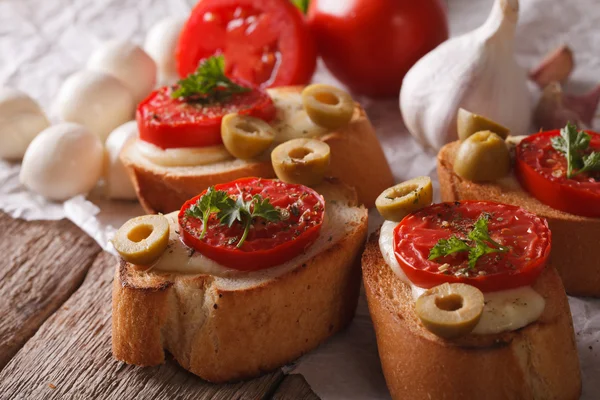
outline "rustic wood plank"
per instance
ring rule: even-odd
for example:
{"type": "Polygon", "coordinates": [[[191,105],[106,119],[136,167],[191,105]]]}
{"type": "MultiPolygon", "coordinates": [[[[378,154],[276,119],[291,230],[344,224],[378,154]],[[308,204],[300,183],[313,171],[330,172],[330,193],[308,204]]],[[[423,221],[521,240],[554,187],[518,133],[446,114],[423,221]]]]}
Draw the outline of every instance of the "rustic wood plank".
{"type": "Polygon", "coordinates": [[[0,373],[0,393],[10,399],[68,399],[73,398],[126,399],[135,398],[146,399],[258,399],[270,397],[283,378],[283,374],[278,371],[250,381],[224,385],[209,384],[181,368],[172,360],[159,367],[143,368],[123,364],[113,359],[111,353],[111,288],[115,259],[107,253],[101,253],[92,266],[83,284],[57,312],[51,316],[0,373]]]}
{"type": "Polygon", "coordinates": [[[280,384],[273,396],[273,400],[318,400],[320,399],[312,390],[310,386],[302,375],[296,374],[291,375],[287,375],[280,384]]]}
{"type": "Polygon", "coordinates": [[[68,220],[28,222],[12,218],[4,213],[0,213],[0,312],[0,370],[35,332],[44,321],[79,287],[92,263],[101,249],[94,241],[68,220]]]}

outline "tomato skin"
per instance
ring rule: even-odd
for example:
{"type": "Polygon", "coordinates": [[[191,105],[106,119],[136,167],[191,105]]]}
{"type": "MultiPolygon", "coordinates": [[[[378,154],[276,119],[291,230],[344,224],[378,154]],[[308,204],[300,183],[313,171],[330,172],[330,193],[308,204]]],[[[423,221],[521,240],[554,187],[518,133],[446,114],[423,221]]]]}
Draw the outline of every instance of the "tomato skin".
{"type": "MultiPolygon", "coordinates": [[[[295,228],[287,231],[283,222],[273,228],[278,232],[271,231],[272,235],[278,237],[271,240],[267,238],[257,238],[257,244],[253,243],[253,239],[250,234],[240,249],[233,243],[227,243],[228,236],[234,234],[239,238],[240,226],[239,222],[234,223],[233,228],[228,228],[220,224],[215,217],[213,224],[219,227],[212,232],[210,224],[205,238],[199,239],[198,232],[192,230],[185,214],[186,210],[207,192],[206,191],[186,202],[182,207],[178,216],[180,227],[180,237],[185,244],[211,259],[229,268],[245,271],[251,271],[272,267],[286,262],[303,252],[317,240],[324,220],[325,204],[323,197],[313,190],[302,185],[290,184],[275,180],[250,177],[223,184],[215,185],[215,190],[225,190],[232,194],[236,192],[238,187],[252,194],[268,193],[275,197],[267,196],[275,207],[289,205],[290,198],[297,199],[289,194],[300,193],[306,196],[305,202],[311,204],[310,208],[314,213],[313,223],[303,226],[303,230],[297,234],[293,232],[295,228]],[[290,232],[289,236],[284,232],[290,232]]],[[[196,225],[201,229],[201,221],[197,221],[196,225]]],[[[289,221],[293,221],[294,217],[290,216],[289,221]]],[[[305,215],[300,208],[300,215],[305,215]]],[[[262,223],[258,220],[254,225],[262,223]]]]}
{"type": "Polygon", "coordinates": [[[412,66],[423,56],[448,38],[448,25],[445,7],[440,0],[354,0],[350,1],[332,0],[312,0],[308,12],[308,22],[315,36],[320,54],[326,65],[333,75],[355,92],[375,97],[388,96],[397,96],[404,76],[412,66]]]}
{"type": "MultiPolygon", "coordinates": [[[[566,159],[555,150],[550,148],[550,138],[561,135],[559,130],[537,133],[522,140],[516,149],[515,173],[522,187],[541,202],[555,209],[577,215],[596,218],[600,218],[600,181],[594,182],[586,182],[581,175],[576,180],[568,179],[564,176],[553,176],[549,167],[544,168],[545,160],[551,156],[556,165],[566,170],[566,159]],[[545,150],[538,145],[544,144],[545,150]]],[[[595,151],[600,151],[600,134],[593,132],[587,131],[592,137],[590,145],[595,151]]]]}
{"type": "Polygon", "coordinates": [[[484,292],[504,290],[532,284],[537,278],[545,266],[551,250],[551,233],[545,220],[519,207],[486,201],[464,201],[460,202],[435,204],[408,215],[394,229],[394,246],[397,260],[409,280],[418,287],[430,288],[446,282],[471,284],[484,292]],[[465,229],[471,230],[472,225],[482,212],[490,213],[492,217],[488,223],[490,235],[497,241],[502,238],[504,244],[512,249],[507,253],[495,253],[483,256],[477,262],[476,271],[486,271],[485,275],[462,276],[440,272],[438,268],[446,262],[451,265],[450,270],[466,265],[466,252],[433,260],[428,260],[429,251],[439,239],[446,239],[452,235],[466,236],[465,229]],[[453,221],[445,227],[440,221],[453,221]]]}
{"type": "Polygon", "coordinates": [[[309,82],[315,70],[317,54],[314,39],[299,10],[288,0],[200,0],[194,8],[180,35],[176,54],[179,76],[185,77],[196,69],[200,61],[216,54],[223,54],[225,59],[225,72],[229,77],[251,82],[262,88],[292,85],[301,85],[309,82]]]}
{"type": "Polygon", "coordinates": [[[273,101],[266,92],[256,89],[248,93],[233,95],[227,104],[202,106],[189,104],[180,99],[171,99],[170,94],[172,89],[168,87],[162,87],[152,93],[137,106],[136,115],[140,139],[153,144],[163,149],[174,148],[215,146],[222,144],[221,131],[221,121],[224,115],[230,112],[253,116],[268,121],[275,117],[276,111],[273,101]]]}

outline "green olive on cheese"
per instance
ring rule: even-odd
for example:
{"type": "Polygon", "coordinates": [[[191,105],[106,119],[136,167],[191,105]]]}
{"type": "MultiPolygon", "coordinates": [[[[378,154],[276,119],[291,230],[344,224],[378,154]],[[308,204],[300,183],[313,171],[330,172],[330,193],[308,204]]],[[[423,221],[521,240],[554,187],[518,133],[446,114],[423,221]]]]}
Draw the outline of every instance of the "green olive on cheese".
{"type": "Polygon", "coordinates": [[[168,245],[170,228],[169,223],[166,217],[162,215],[146,215],[131,219],[124,224],[117,232],[112,240],[114,247],[124,260],[133,264],[145,266],[150,265],[160,257],[168,245]]]}
{"type": "Polygon", "coordinates": [[[221,125],[221,133],[224,146],[234,157],[241,159],[251,159],[258,156],[269,148],[273,142],[275,137],[275,133],[272,127],[266,122],[258,118],[244,115],[239,115],[235,113],[224,115],[221,125]]]}
{"type": "Polygon", "coordinates": [[[454,162],[454,172],[461,177],[474,182],[480,182],[493,181],[503,177],[509,173],[511,166],[511,162],[509,150],[504,140],[496,134],[489,131],[481,131],[472,135],[462,142],[457,150],[454,162]]]}
{"type": "Polygon", "coordinates": [[[463,141],[475,133],[481,131],[488,130],[493,132],[505,140],[509,133],[509,129],[495,122],[480,115],[472,113],[460,107],[457,114],[457,130],[460,141],[463,141]]]}
{"type": "Polygon", "coordinates": [[[469,334],[476,326],[482,314],[484,305],[484,297],[482,292],[473,286],[461,283],[446,283],[432,288],[422,294],[417,300],[415,306],[415,310],[423,325],[430,331],[436,335],[445,338],[455,338],[469,334]]]}
{"type": "Polygon", "coordinates": [[[302,92],[302,99],[304,107],[311,120],[316,124],[325,128],[332,129],[337,129],[349,123],[352,118],[354,110],[354,102],[351,96],[346,92],[333,86],[322,84],[313,84],[306,87],[302,92]]]}
{"type": "Polygon", "coordinates": [[[277,177],[281,180],[288,183],[302,184],[308,186],[316,185],[322,181],[329,166],[330,160],[330,148],[326,143],[316,139],[293,139],[278,145],[271,153],[272,164],[277,177]]]}
{"type": "Polygon", "coordinates": [[[386,220],[399,221],[412,212],[427,206],[432,203],[433,192],[431,179],[426,176],[421,176],[396,185],[385,190],[376,199],[375,204],[379,212],[386,220]]]}

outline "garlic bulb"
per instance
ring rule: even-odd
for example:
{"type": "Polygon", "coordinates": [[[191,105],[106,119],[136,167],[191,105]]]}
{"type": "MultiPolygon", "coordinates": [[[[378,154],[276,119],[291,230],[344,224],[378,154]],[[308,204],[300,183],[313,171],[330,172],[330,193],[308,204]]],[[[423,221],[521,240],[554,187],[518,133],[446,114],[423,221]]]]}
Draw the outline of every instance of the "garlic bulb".
{"type": "Polygon", "coordinates": [[[158,81],[160,85],[168,85],[176,83],[179,78],[177,70],[176,59],[176,49],[180,33],[186,19],[175,17],[167,17],[154,25],[148,33],[144,45],[144,50],[152,57],[156,64],[158,71],[158,81]]]}
{"type": "Polygon", "coordinates": [[[492,10],[486,22],[480,27],[468,33],[448,40],[426,55],[411,68],[404,79],[400,94],[400,108],[406,125],[411,134],[425,147],[439,150],[444,144],[457,139],[456,116],[459,108],[464,108],[474,113],[482,115],[507,127],[516,135],[528,133],[532,107],[530,95],[527,86],[525,70],[519,67],[514,56],[513,45],[519,5],[518,0],[495,0],[492,10]]]}

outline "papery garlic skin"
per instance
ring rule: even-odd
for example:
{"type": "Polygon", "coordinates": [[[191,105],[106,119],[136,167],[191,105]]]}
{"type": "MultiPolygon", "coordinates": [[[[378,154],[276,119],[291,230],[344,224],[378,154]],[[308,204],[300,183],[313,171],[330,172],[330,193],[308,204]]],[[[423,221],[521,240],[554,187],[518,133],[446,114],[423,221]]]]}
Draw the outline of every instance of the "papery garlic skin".
{"type": "Polygon", "coordinates": [[[405,124],[409,131],[424,147],[438,150],[446,143],[457,140],[456,118],[458,109],[462,108],[486,117],[509,128],[514,135],[529,133],[532,107],[531,97],[527,86],[526,73],[516,62],[513,49],[514,36],[518,14],[518,0],[496,0],[487,21],[479,28],[463,35],[448,40],[426,55],[413,66],[404,79],[400,94],[400,108],[405,124]]]}
{"type": "Polygon", "coordinates": [[[31,142],[40,132],[47,128],[50,124],[46,116],[36,101],[24,93],[16,89],[0,87],[0,158],[11,160],[20,160],[31,142]]]}

